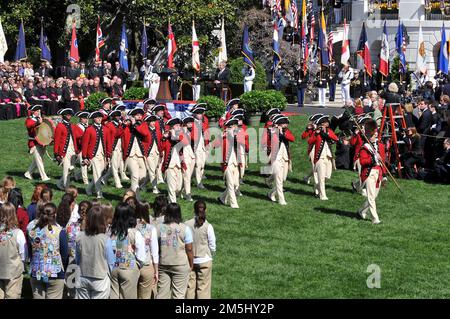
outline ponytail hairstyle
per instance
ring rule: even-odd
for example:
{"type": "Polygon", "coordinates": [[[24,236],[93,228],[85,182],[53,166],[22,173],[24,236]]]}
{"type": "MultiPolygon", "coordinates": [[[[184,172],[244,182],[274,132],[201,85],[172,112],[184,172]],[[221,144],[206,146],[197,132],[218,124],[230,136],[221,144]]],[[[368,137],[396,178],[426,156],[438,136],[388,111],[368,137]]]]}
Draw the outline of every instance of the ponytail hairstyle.
{"type": "Polygon", "coordinates": [[[195,226],[197,227],[201,227],[204,223],[206,220],[206,211],[207,209],[206,204],[203,200],[199,200],[194,203],[195,222],[195,226]]]}
{"type": "Polygon", "coordinates": [[[14,229],[18,227],[18,223],[15,206],[11,203],[7,203],[3,204],[0,208],[0,231],[8,231],[14,229]]]}
{"type": "Polygon", "coordinates": [[[59,225],[63,227],[65,227],[67,224],[71,216],[72,211],[71,206],[74,202],[74,198],[72,194],[68,193],[64,194],[60,203],[57,209],[57,213],[56,220],[59,225]]]}
{"type": "Polygon", "coordinates": [[[47,226],[50,231],[52,231],[52,226],[57,224],[56,223],[56,216],[57,208],[55,204],[51,203],[46,203],[43,207],[40,214],[38,222],[36,224],[35,229],[36,227],[41,229],[47,226]]]}

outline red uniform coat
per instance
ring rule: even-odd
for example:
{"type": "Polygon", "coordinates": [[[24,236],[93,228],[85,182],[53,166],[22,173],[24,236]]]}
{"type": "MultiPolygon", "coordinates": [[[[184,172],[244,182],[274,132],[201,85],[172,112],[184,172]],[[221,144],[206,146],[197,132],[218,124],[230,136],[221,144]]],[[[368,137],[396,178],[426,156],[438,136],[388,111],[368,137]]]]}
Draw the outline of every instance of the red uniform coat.
{"type": "Polygon", "coordinates": [[[25,121],[25,125],[27,129],[29,138],[28,139],[28,145],[29,149],[37,145],[39,145],[35,139],[36,135],[36,129],[39,124],[38,123],[36,119],[32,117],[28,117],[25,121]]]}
{"type": "Polygon", "coordinates": [[[353,135],[350,140],[350,145],[354,147],[355,148],[354,152],[355,150],[353,161],[354,162],[358,159],[360,151],[361,148],[364,143],[362,137],[361,132],[358,132],[358,134],[353,135]]]}
{"type": "Polygon", "coordinates": [[[67,149],[69,145],[70,137],[69,131],[68,127],[70,126],[72,133],[72,138],[76,155],[80,152],[79,144],[80,146],[80,140],[83,136],[83,132],[80,127],[74,124],[66,123],[63,121],[57,125],[55,130],[54,137],[54,152],[55,156],[65,157],[67,149]]]}
{"type": "Polygon", "coordinates": [[[158,131],[162,134],[165,132],[163,131],[169,130],[169,127],[165,125],[165,119],[163,118],[157,118],[159,119],[155,122],[155,126],[158,131]]]}
{"type": "Polygon", "coordinates": [[[219,127],[223,128],[226,121],[227,121],[232,117],[231,113],[232,109],[230,109],[227,113],[226,111],[225,118],[223,118],[223,116],[220,118],[218,123],[219,125],[219,127]]]}
{"type": "MultiPolygon", "coordinates": [[[[160,154],[162,154],[163,150],[162,141],[163,141],[163,137],[161,131],[157,128],[155,127],[154,131],[156,136],[156,142],[157,148],[160,154]]],[[[150,138],[145,156],[146,157],[148,157],[152,148],[154,141],[153,135],[152,132],[153,130],[149,127],[150,138]]]]}
{"type": "Polygon", "coordinates": [[[198,122],[194,120],[193,127],[191,134],[191,138],[194,142],[194,145],[197,145],[199,141],[200,134],[203,134],[203,137],[205,146],[209,144],[209,137],[210,139],[209,132],[209,122],[208,118],[204,115],[203,114],[203,119],[201,127],[196,123],[198,122]]]}
{"type": "MultiPolygon", "coordinates": [[[[361,171],[360,178],[362,183],[367,179],[370,174],[371,170],[374,169],[379,170],[379,176],[377,182],[376,187],[379,187],[383,176],[386,172],[384,166],[377,164],[375,155],[374,155],[372,150],[370,146],[366,143],[361,147],[359,157],[360,162],[361,166],[361,171]]],[[[385,148],[384,144],[378,142],[378,152],[384,163],[386,158],[385,148]]]]}
{"type": "MultiPolygon", "coordinates": [[[[221,142],[220,144],[220,139],[217,139],[218,143],[215,144],[215,146],[221,146],[222,148],[222,161],[221,165],[223,173],[227,169],[230,156],[231,156],[230,146],[227,142],[228,141],[226,132],[224,132],[222,138],[221,142]]],[[[236,159],[238,162],[238,157],[237,148],[234,148],[233,151],[235,153],[236,159]]],[[[235,139],[237,139],[237,136],[234,136],[235,139]]],[[[232,145],[231,145],[232,148],[234,146],[232,145]]]]}
{"type": "Polygon", "coordinates": [[[124,129],[122,137],[122,143],[123,159],[126,160],[130,154],[133,144],[135,138],[137,138],[138,144],[143,156],[147,154],[150,143],[151,136],[147,122],[137,122],[133,125],[129,124],[124,129]]]}
{"type": "Polygon", "coordinates": [[[334,143],[338,141],[338,138],[333,131],[329,128],[327,128],[326,132],[322,132],[318,134],[316,133],[312,134],[312,135],[308,140],[309,144],[314,146],[315,147],[314,158],[314,164],[318,161],[320,157],[324,147],[325,143],[329,143],[329,147],[331,152],[331,146],[330,144],[334,143]]]}
{"type": "MultiPolygon", "coordinates": [[[[303,140],[308,139],[309,142],[309,138],[314,134],[314,130],[312,129],[308,129],[308,128],[302,133],[301,137],[303,140]]],[[[314,145],[315,144],[309,143],[308,144],[308,149],[307,153],[308,155],[311,151],[314,145]]]]}
{"type": "MultiPolygon", "coordinates": [[[[291,157],[289,145],[290,142],[295,142],[295,137],[293,133],[287,128],[282,130],[284,131],[279,133],[281,134],[272,134],[271,139],[271,143],[274,143],[271,145],[278,145],[278,151],[282,143],[284,143],[290,160],[291,157]]],[[[275,153],[271,152],[271,162],[275,161],[277,154],[278,153],[275,153]]]]}
{"type": "MultiPolygon", "coordinates": [[[[82,155],[83,159],[87,159],[91,160],[95,155],[98,149],[100,141],[100,134],[98,134],[95,125],[91,125],[85,130],[82,140],[82,155]]],[[[110,134],[109,130],[105,125],[101,125],[102,138],[102,142],[104,153],[106,158],[110,158],[112,150],[110,143],[109,145],[110,139],[109,134],[110,134]]]]}
{"type": "Polygon", "coordinates": [[[108,129],[110,134],[109,135],[109,145],[111,145],[111,151],[114,151],[116,147],[118,140],[122,138],[124,131],[124,129],[123,124],[115,121],[110,121],[105,124],[105,125],[108,129]]]}
{"type": "Polygon", "coordinates": [[[245,152],[248,153],[249,151],[249,136],[247,131],[247,127],[244,123],[238,133],[237,138],[238,138],[237,140],[238,144],[243,144],[245,148],[245,152]]]}
{"type": "Polygon", "coordinates": [[[169,133],[169,137],[163,139],[162,144],[162,149],[164,153],[164,158],[161,169],[163,174],[168,168],[171,160],[173,147],[174,148],[178,143],[182,144],[178,146],[179,148],[180,154],[181,166],[183,170],[186,170],[186,166],[182,159],[182,147],[188,144],[189,142],[186,137],[185,134],[180,134],[179,138],[176,140],[172,140],[172,139],[169,133]]]}

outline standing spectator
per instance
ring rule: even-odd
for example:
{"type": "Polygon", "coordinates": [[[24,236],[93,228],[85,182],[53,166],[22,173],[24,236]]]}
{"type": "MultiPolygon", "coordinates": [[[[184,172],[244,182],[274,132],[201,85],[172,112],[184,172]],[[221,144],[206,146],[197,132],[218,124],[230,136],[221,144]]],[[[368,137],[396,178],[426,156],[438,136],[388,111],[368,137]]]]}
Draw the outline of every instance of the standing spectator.
{"type": "Polygon", "coordinates": [[[409,127],[406,131],[406,135],[404,140],[406,147],[406,151],[403,155],[403,162],[405,169],[405,177],[409,179],[413,179],[417,177],[416,176],[414,165],[421,166],[423,162],[422,154],[422,150],[420,144],[420,136],[414,127],[409,127]]]}
{"type": "Polygon", "coordinates": [[[206,202],[199,200],[201,201],[196,201],[194,205],[195,217],[185,223],[193,232],[194,241],[193,246],[193,253],[194,257],[193,262],[194,267],[190,274],[186,296],[187,299],[211,299],[212,264],[212,258],[216,250],[216,239],[213,227],[206,219],[206,202]]]}
{"type": "Polygon", "coordinates": [[[34,299],[62,299],[63,295],[65,273],[63,266],[63,260],[67,259],[68,255],[67,239],[62,232],[62,228],[56,222],[56,215],[57,207],[52,203],[46,203],[43,207],[38,220],[34,228],[29,231],[28,235],[31,246],[31,252],[30,256],[31,262],[30,266],[31,270],[31,286],[34,299]]]}
{"type": "Polygon", "coordinates": [[[113,252],[115,256],[114,268],[111,273],[111,299],[137,299],[137,287],[140,274],[139,269],[146,259],[145,248],[145,242],[140,232],[136,230],[137,221],[134,215],[135,213],[132,207],[125,203],[121,203],[116,207],[111,228],[111,236],[113,252]]]}
{"type": "Polygon", "coordinates": [[[26,210],[23,206],[23,199],[21,190],[18,188],[12,188],[8,195],[8,202],[12,203],[15,206],[16,210],[17,218],[19,227],[24,233],[25,235],[29,219],[28,214],[26,210]]]}
{"type": "Polygon", "coordinates": [[[193,238],[191,229],[182,223],[181,207],[176,203],[170,203],[167,207],[165,215],[164,223],[157,225],[158,238],[160,245],[160,254],[159,275],[157,299],[184,299],[186,294],[190,271],[192,270],[193,264],[193,253],[192,249],[193,238]]]}
{"type": "Polygon", "coordinates": [[[158,239],[156,229],[150,222],[150,214],[149,210],[150,206],[148,203],[141,203],[136,210],[137,224],[136,228],[142,235],[145,241],[145,251],[146,257],[142,267],[140,269],[140,275],[138,283],[138,299],[150,299],[156,297],[156,287],[158,280],[158,274],[159,252],[158,239]]]}
{"type": "Polygon", "coordinates": [[[31,204],[27,207],[27,211],[29,219],[29,223],[30,222],[36,218],[37,216],[36,217],[37,204],[40,198],[42,191],[49,187],[45,184],[37,184],[35,187],[31,200],[31,204]]]}
{"type": "Polygon", "coordinates": [[[341,22],[341,18],[342,4],[342,0],[334,0],[333,4],[334,18],[334,23],[336,24],[340,24],[341,22]]]}
{"type": "Polygon", "coordinates": [[[26,257],[26,242],[24,234],[18,227],[18,223],[16,215],[16,211],[14,205],[10,203],[6,203],[0,207],[0,300],[5,299],[20,299],[22,290],[24,264],[26,257]]]}
{"type": "Polygon", "coordinates": [[[111,283],[109,275],[115,261],[115,257],[113,252],[111,239],[105,234],[106,228],[105,220],[100,206],[96,205],[89,210],[85,219],[85,229],[79,233],[76,239],[76,262],[80,270],[80,285],[76,290],[76,299],[108,299],[110,295],[111,283]]]}
{"type": "Polygon", "coordinates": [[[120,62],[116,61],[115,64],[115,68],[112,75],[115,76],[119,77],[124,85],[123,85],[125,89],[126,83],[127,77],[128,77],[126,72],[122,66],[121,67],[120,62]]]}

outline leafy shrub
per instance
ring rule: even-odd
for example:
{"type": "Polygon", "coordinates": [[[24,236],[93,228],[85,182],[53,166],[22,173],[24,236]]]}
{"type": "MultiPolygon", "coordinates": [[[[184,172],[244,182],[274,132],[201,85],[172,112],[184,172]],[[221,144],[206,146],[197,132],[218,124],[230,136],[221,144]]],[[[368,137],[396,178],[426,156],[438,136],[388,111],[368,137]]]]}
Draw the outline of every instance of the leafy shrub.
{"type": "Polygon", "coordinates": [[[226,111],[226,107],[224,101],[216,96],[212,96],[210,95],[208,96],[202,96],[198,101],[198,103],[206,103],[207,107],[206,116],[211,119],[216,119],[223,115],[226,111]]]}
{"type": "MultiPolygon", "coordinates": [[[[243,77],[242,70],[244,66],[244,62],[242,57],[230,61],[229,63],[231,74],[231,83],[243,84],[243,77]]],[[[253,82],[254,88],[265,88],[267,85],[266,76],[266,72],[263,66],[259,61],[255,60],[255,78],[253,82]]]]}
{"type": "Polygon", "coordinates": [[[149,90],[148,88],[138,87],[129,87],[125,92],[123,98],[125,100],[142,100],[148,97],[149,90]]]}
{"type": "Polygon", "coordinates": [[[89,96],[85,102],[85,108],[90,111],[98,110],[100,107],[100,100],[101,100],[108,97],[108,94],[104,92],[97,92],[99,93],[94,93],[89,95],[89,96]]]}
{"type": "Polygon", "coordinates": [[[285,110],[287,103],[286,97],[280,92],[275,90],[266,90],[258,91],[260,90],[255,90],[243,94],[240,98],[241,102],[242,108],[248,113],[264,112],[272,108],[278,108],[281,110],[285,110]]]}

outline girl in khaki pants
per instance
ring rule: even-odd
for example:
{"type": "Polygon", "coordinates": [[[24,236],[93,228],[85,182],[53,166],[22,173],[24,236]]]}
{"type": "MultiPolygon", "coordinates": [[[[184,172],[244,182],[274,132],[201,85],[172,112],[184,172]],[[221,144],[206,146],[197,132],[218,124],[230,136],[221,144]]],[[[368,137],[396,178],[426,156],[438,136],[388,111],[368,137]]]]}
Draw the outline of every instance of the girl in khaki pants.
{"type": "Polygon", "coordinates": [[[157,230],[160,247],[160,254],[159,275],[157,299],[184,299],[186,294],[189,276],[189,274],[193,266],[193,260],[192,243],[193,241],[191,229],[182,223],[181,208],[177,203],[170,203],[166,210],[164,223],[157,225],[157,230]]]}
{"type": "Polygon", "coordinates": [[[185,223],[193,232],[194,241],[193,245],[194,257],[194,269],[191,271],[186,295],[186,299],[211,299],[212,260],[212,257],[216,250],[216,240],[213,226],[206,221],[206,203],[200,200],[194,203],[195,217],[185,223]]]}
{"type": "Polygon", "coordinates": [[[145,250],[146,258],[143,266],[140,270],[140,276],[138,282],[138,299],[150,299],[156,297],[156,287],[158,280],[159,247],[156,229],[150,221],[150,205],[147,203],[142,203],[136,208],[137,224],[136,228],[142,235],[145,242],[145,250]]]}
{"type": "Polygon", "coordinates": [[[68,260],[68,248],[66,235],[56,221],[56,215],[57,207],[52,203],[48,203],[43,206],[39,219],[34,228],[30,229],[28,232],[29,241],[31,246],[31,265],[31,286],[34,299],[62,299],[63,295],[65,272],[63,266],[63,260],[68,260]]]}
{"type": "Polygon", "coordinates": [[[134,216],[135,212],[132,207],[125,203],[121,203],[116,207],[111,229],[111,236],[113,252],[116,257],[113,269],[111,273],[111,290],[110,299],[137,299],[137,286],[140,273],[140,266],[144,263],[146,258],[145,251],[145,242],[140,232],[135,229],[137,222],[134,216]]]}
{"type": "Polygon", "coordinates": [[[18,228],[18,223],[16,215],[16,210],[14,205],[10,203],[4,203],[0,209],[0,299],[20,299],[23,279],[23,262],[25,261],[26,241],[22,230],[18,228]]]}

